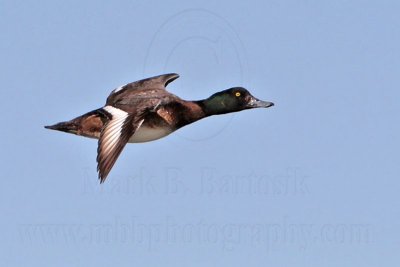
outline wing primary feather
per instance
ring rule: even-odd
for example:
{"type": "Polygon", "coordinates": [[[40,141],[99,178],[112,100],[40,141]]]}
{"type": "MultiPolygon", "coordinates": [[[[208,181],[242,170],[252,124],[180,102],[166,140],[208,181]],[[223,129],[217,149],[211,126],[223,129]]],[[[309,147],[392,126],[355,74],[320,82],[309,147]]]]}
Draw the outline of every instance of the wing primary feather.
{"type": "Polygon", "coordinates": [[[143,122],[143,112],[140,113],[130,114],[124,111],[107,105],[104,109],[112,115],[112,119],[106,124],[102,131],[98,142],[97,157],[98,166],[97,167],[99,174],[100,183],[104,182],[129,139],[141,125],[143,122]]]}

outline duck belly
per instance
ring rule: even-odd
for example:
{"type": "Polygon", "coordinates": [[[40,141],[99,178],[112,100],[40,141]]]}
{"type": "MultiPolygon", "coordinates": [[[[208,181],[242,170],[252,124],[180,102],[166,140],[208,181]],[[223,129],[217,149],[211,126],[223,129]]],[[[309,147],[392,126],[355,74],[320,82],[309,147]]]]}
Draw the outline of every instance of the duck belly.
{"type": "Polygon", "coordinates": [[[173,132],[169,127],[150,127],[143,125],[142,125],[129,140],[129,143],[138,143],[147,142],[159,139],[164,137],[168,135],[173,132]]]}

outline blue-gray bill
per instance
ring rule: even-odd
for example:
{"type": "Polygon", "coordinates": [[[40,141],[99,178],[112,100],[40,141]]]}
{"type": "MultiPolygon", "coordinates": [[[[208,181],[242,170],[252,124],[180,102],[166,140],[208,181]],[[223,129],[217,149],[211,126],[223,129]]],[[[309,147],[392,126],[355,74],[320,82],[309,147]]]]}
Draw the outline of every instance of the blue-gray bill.
{"type": "Polygon", "coordinates": [[[273,106],[274,106],[274,104],[273,102],[263,101],[258,99],[254,97],[250,100],[250,101],[247,106],[250,108],[267,108],[273,106]]]}

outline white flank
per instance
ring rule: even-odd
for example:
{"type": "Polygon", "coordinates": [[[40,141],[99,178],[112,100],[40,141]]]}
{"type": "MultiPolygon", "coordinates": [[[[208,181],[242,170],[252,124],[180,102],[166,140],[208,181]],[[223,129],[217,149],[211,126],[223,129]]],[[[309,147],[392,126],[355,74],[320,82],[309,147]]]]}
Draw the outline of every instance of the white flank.
{"type": "Polygon", "coordinates": [[[129,143],[136,143],[147,142],[159,139],[168,135],[173,131],[168,128],[160,128],[162,127],[156,128],[150,128],[145,126],[141,126],[129,140],[129,143]]]}

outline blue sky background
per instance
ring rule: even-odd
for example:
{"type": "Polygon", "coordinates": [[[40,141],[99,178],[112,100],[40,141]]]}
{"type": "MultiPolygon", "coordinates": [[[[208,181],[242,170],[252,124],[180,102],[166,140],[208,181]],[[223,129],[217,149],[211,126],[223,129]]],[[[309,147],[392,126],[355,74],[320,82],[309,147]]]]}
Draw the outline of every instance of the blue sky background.
{"type": "Polygon", "coordinates": [[[163,3],[152,1],[1,1],[0,6],[2,110],[0,213],[0,266],[394,266],[400,262],[399,153],[400,75],[400,5],[398,1],[340,1],[221,1],[215,3],[172,1],[163,3]],[[200,99],[232,86],[245,86],[256,96],[277,103],[272,109],[246,111],[230,115],[214,117],[198,122],[156,142],[128,145],[114,167],[106,183],[98,185],[96,170],[96,141],[47,130],[43,126],[72,118],[103,105],[110,91],[121,84],[168,72],[178,72],[182,77],[170,85],[168,90],[186,99],[200,99]]]}

